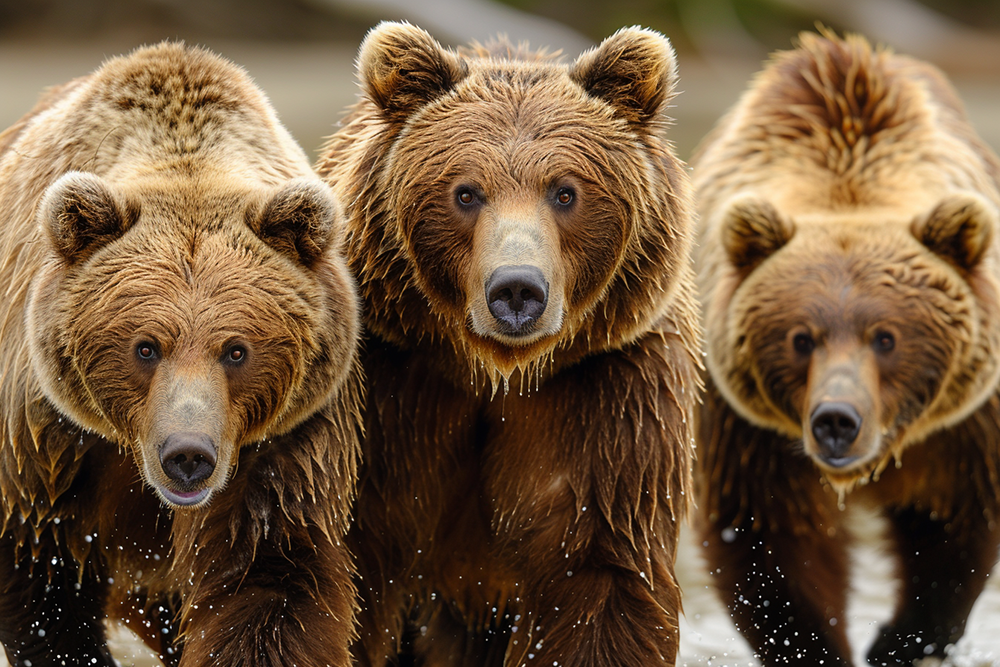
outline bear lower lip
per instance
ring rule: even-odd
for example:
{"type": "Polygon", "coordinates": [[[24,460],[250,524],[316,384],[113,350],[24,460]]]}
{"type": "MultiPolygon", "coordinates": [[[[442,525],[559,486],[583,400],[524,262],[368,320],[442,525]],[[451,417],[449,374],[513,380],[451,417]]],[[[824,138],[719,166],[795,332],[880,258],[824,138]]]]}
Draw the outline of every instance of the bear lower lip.
{"type": "Polygon", "coordinates": [[[497,329],[504,335],[515,337],[521,337],[529,335],[535,330],[535,320],[522,321],[518,321],[514,319],[506,320],[501,320],[497,320],[498,325],[497,329]]]}
{"type": "Polygon", "coordinates": [[[821,461],[826,465],[833,468],[844,468],[849,466],[861,458],[857,456],[851,456],[847,457],[842,457],[822,458],[821,461]]]}
{"type": "Polygon", "coordinates": [[[165,500],[172,504],[180,506],[192,506],[200,503],[210,494],[210,489],[206,488],[196,491],[186,492],[176,491],[163,486],[160,491],[165,500]]]}

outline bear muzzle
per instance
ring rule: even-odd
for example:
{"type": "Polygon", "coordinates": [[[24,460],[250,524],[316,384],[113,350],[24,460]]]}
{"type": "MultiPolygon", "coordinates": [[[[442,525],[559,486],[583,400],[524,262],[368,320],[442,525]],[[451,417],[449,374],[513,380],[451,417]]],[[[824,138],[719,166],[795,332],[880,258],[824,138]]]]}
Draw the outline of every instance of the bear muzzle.
{"type": "Polygon", "coordinates": [[[165,362],[158,370],[152,386],[149,410],[152,418],[138,440],[144,444],[142,460],[145,480],[154,488],[163,501],[173,506],[190,508],[203,505],[226,484],[233,462],[238,434],[233,432],[225,372],[213,358],[184,366],[174,362],[165,362]]]}
{"type": "Polygon", "coordinates": [[[178,505],[194,505],[205,499],[211,490],[204,485],[215,470],[217,458],[217,450],[211,438],[206,434],[198,432],[177,432],[168,436],[159,451],[160,464],[163,472],[169,481],[169,485],[159,489],[169,501],[178,505]]]}
{"type": "Polygon", "coordinates": [[[856,440],[861,429],[863,419],[855,407],[849,403],[838,401],[827,401],[819,404],[813,411],[810,417],[810,428],[818,448],[819,456],[825,464],[835,468],[843,468],[858,460],[860,457],[851,453],[851,449],[856,440]]]}
{"type": "Polygon", "coordinates": [[[831,475],[851,477],[864,474],[868,466],[883,455],[884,442],[882,436],[878,368],[867,349],[853,344],[834,349],[816,351],[810,370],[809,399],[802,412],[802,428],[805,450],[819,467],[831,475]]]}
{"type": "Polygon", "coordinates": [[[485,286],[487,306],[495,319],[501,332],[508,335],[517,336],[531,333],[545,310],[548,298],[548,284],[541,270],[536,267],[528,265],[505,265],[498,268],[492,273],[485,286]]]}

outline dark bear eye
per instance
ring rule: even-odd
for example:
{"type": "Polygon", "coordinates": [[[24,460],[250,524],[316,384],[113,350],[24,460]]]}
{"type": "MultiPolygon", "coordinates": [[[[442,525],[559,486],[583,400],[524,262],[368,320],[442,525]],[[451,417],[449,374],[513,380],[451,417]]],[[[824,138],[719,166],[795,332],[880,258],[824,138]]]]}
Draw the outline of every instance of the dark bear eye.
{"type": "Polygon", "coordinates": [[[247,353],[245,348],[238,345],[234,345],[228,349],[225,355],[225,361],[231,364],[241,364],[246,359],[247,353]]]}
{"type": "Polygon", "coordinates": [[[895,345],[895,340],[894,335],[886,331],[878,331],[875,335],[873,342],[873,346],[876,351],[883,353],[891,351],[895,345]]]}
{"type": "Polygon", "coordinates": [[[137,344],[136,349],[136,354],[142,361],[149,361],[153,360],[158,356],[156,347],[152,342],[144,341],[137,344]]]}
{"type": "Polygon", "coordinates": [[[478,199],[477,195],[471,188],[465,187],[460,187],[456,192],[455,197],[458,204],[464,207],[469,207],[477,203],[478,199]]]}
{"type": "Polygon", "coordinates": [[[796,352],[804,355],[811,354],[815,347],[815,342],[811,335],[807,333],[799,333],[794,336],[793,341],[793,346],[796,352]]]}
{"type": "Polygon", "coordinates": [[[561,187],[556,194],[556,202],[562,206],[569,206],[575,200],[575,193],[573,189],[568,187],[561,187]]]}

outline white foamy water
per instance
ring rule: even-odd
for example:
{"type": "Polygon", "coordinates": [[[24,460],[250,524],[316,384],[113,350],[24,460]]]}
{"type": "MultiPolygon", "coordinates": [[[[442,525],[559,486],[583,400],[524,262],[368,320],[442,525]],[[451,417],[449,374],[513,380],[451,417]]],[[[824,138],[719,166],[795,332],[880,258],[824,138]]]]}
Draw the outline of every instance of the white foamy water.
{"type": "MultiPolygon", "coordinates": [[[[753,657],[752,651],[736,630],[711,587],[711,580],[690,529],[685,528],[678,557],[678,577],[684,591],[685,616],[681,619],[681,649],[677,664],[683,667],[753,667],[759,664],[753,657]]],[[[848,606],[848,633],[854,653],[855,664],[859,667],[868,665],[863,656],[875,639],[879,626],[890,619],[896,586],[891,577],[892,568],[881,533],[884,523],[871,512],[853,509],[850,523],[859,541],[853,552],[853,584],[848,606]]],[[[1000,564],[994,570],[970,617],[966,633],[945,662],[929,658],[921,662],[922,667],[1000,667],[1000,564]]]]}

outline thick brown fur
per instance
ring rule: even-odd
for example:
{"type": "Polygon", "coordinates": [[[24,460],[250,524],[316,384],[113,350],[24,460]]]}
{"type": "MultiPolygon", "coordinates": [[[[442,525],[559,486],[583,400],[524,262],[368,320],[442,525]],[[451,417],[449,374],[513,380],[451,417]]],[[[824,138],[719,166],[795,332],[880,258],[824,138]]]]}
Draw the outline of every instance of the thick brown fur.
{"type": "Polygon", "coordinates": [[[349,221],[348,253],[364,302],[367,333],[363,356],[369,394],[356,526],[350,536],[361,570],[361,640],[356,652],[360,664],[383,665],[414,655],[419,664],[672,665],[675,661],[680,594],[673,570],[677,528],[689,504],[693,412],[699,388],[698,327],[688,253],[692,228],[685,171],[664,138],[675,76],[672,50],[664,37],[641,29],[622,30],[569,66],[502,41],[456,53],[442,48],[425,32],[406,24],[382,24],[361,46],[358,68],[364,95],[327,146],[318,166],[346,204],[349,221]],[[534,265],[549,285],[547,308],[527,335],[515,336],[497,326],[483,296],[492,271],[504,263],[534,265]]]}
{"type": "Polygon", "coordinates": [[[942,74],[930,65],[872,47],[859,36],[841,37],[803,33],[799,48],[775,55],[734,109],[719,124],[695,158],[695,183],[701,217],[699,275],[704,306],[710,380],[699,428],[699,507],[710,566],[737,624],[765,664],[851,664],[845,621],[850,536],[843,505],[859,503],[877,507],[887,518],[901,585],[895,613],[867,654],[872,665],[906,665],[926,655],[940,655],[963,634],[968,615],[998,554],[1000,507],[1000,274],[997,227],[1000,209],[1000,163],[967,123],[962,106],[942,74]]]}
{"type": "Polygon", "coordinates": [[[105,644],[104,619],[123,618],[171,665],[347,665],[354,628],[353,566],[345,545],[358,454],[360,309],[342,252],[342,215],[335,200],[243,70],[205,50],[165,43],[110,60],[93,74],[49,91],[25,118],[0,136],[0,408],[0,639],[12,665],[114,664],[105,644]],[[208,443],[201,451],[216,458],[209,476],[181,484],[167,471],[165,447],[180,436],[208,443]]]}

